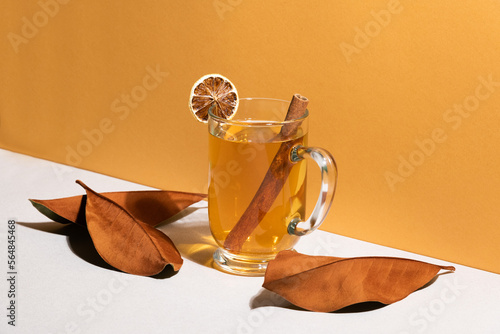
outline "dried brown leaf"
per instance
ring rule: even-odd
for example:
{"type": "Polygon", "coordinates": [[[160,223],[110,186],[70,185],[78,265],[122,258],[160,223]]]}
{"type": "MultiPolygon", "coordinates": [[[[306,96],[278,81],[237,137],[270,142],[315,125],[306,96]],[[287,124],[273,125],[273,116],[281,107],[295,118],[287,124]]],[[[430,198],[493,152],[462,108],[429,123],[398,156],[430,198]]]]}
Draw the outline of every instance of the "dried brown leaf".
{"type": "Polygon", "coordinates": [[[391,304],[404,298],[427,283],[442,269],[455,271],[454,267],[436,265],[409,259],[386,257],[371,257],[341,258],[325,256],[310,256],[291,251],[281,251],[275,259],[269,262],[265,276],[263,287],[280,295],[292,303],[307,310],[322,312],[329,312],[338,310],[347,306],[363,302],[379,302],[385,304],[391,304]]]}
{"type": "Polygon", "coordinates": [[[155,228],[136,219],[126,210],[109,198],[102,194],[96,193],[82,182],[76,181],[87,191],[86,213],[87,228],[97,251],[104,260],[112,266],[127,273],[146,276],[154,275],[162,271],[166,265],[171,265],[176,272],[182,265],[183,261],[173,242],[163,233],[155,228]]]}
{"type": "Polygon", "coordinates": [[[76,196],[64,198],[48,200],[44,200],[30,199],[31,204],[41,213],[53,221],[65,224],[75,223],[82,226],[86,226],[85,217],[85,209],[86,195],[84,196],[76,196]]]}
{"type": "MultiPolygon", "coordinates": [[[[151,191],[131,191],[113,192],[101,193],[106,197],[119,205],[137,219],[152,226],[156,226],[163,221],[171,217],[193,204],[207,197],[203,194],[172,191],[153,190],[151,191]]],[[[83,195],[49,200],[43,200],[29,199],[34,207],[47,217],[59,223],[75,223],[82,226],[86,226],[85,215],[85,207],[87,196],[83,195]]]]}

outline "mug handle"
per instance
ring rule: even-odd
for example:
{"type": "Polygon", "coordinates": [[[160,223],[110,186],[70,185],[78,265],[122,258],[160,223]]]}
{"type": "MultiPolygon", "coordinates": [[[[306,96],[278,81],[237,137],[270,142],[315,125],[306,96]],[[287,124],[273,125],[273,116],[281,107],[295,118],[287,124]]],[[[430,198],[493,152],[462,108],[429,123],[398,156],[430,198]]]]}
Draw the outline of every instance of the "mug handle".
{"type": "Polygon", "coordinates": [[[331,206],[335,192],[337,181],[337,177],[338,173],[336,164],[332,155],[327,151],[321,148],[311,147],[306,147],[298,145],[291,149],[290,156],[292,162],[297,162],[302,160],[305,158],[311,158],[319,165],[321,172],[321,190],[315,207],[310,217],[305,221],[303,221],[297,217],[292,219],[288,225],[287,229],[289,234],[299,236],[307,235],[317,229],[321,224],[325,218],[331,206]],[[302,228],[298,227],[298,223],[306,223],[310,228],[302,228]]]}

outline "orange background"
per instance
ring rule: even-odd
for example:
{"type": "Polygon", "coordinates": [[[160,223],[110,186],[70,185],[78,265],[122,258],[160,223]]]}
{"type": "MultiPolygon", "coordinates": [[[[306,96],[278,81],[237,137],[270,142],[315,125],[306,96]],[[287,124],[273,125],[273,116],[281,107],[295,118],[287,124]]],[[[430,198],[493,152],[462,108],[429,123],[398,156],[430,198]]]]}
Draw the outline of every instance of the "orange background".
{"type": "MultiPolygon", "coordinates": [[[[500,273],[498,220],[500,216],[500,61],[500,5],[494,1],[352,1],[245,1],[241,0],[116,2],[61,0],[24,1],[6,0],[0,6],[0,116],[0,147],[165,189],[192,191],[207,191],[207,128],[193,119],[187,108],[189,89],[198,78],[207,73],[220,73],[232,79],[242,97],[271,97],[289,99],[296,91],[310,98],[310,143],[331,150],[339,165],[339,185],[333,208],[322,228],[332,232],[500,273]]],[[[317,189],[310,187],[310,198],[315,198],[317,189]]],[[[311,185],[317,181],[317,173],[312,173],[311,185]]]]}

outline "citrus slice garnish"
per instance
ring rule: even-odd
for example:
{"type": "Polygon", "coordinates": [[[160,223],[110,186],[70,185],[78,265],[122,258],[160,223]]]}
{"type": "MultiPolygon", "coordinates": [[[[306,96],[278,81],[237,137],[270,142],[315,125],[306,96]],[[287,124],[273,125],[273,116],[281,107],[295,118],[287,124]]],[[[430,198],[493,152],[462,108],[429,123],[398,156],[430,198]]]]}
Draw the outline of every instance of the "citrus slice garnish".
{"type": "Polygon", "coordinates": [[[239,101],[237,91],[234,85],[226,78],[219,74],[210,74],[202,77],[193,85],[190,96],[189,105],[191,111],[196,119],[201,122],[208,122],[208,111],[213,105],[212,113],[215,115],[225,119],[231,119],[234,115],[237,109],[239,101]]]}

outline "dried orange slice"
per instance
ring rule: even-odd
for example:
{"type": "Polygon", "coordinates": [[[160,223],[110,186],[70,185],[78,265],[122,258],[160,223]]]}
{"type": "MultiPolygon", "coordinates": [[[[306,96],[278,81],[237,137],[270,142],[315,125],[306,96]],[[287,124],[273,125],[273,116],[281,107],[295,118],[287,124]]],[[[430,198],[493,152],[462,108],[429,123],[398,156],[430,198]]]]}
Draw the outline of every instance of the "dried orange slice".
{"type": "Polygon", "coordinates": [[[219,74],[210,74],[202,77],[193,85],[190,96],[189,105],[191,111],[196,119],[201,122],[208,122],[208,111],[213,105],[212,113],[215,115],[225,119],[231,119],[234,115],[237,109],[239,101],[237,91],[234,85],[226,78],[219,74]]]}

